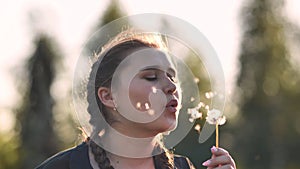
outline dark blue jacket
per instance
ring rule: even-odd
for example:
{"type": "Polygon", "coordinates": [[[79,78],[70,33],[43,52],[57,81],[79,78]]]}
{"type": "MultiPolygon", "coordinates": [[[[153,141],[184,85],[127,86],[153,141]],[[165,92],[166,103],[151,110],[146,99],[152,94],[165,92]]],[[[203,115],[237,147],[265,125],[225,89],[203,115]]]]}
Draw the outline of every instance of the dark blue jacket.
{"type": "MultiPolygon", "coordinates": [[[[34,169],[93,169],[91,165],[90,164],[88,152],[88,146],[85,142],[73,148],[66,150],[55,155],[51,157],[45,161],[37,167],[34,169]]],[[[195,168],[192,164],[188,158],[182,156],[174,155],[174,157],[175,169],[193,169],[195,168]]],[[[156,169],[160,169],[162,168],[155,163],[155,167],[156,169]]]]}

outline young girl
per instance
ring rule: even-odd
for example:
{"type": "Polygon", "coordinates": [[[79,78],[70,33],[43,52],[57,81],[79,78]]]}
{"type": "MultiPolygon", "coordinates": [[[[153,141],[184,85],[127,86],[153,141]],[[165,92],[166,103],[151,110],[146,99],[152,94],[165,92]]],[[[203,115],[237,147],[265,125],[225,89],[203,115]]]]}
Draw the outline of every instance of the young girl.
{"type": "MultiPolygon", "coordinates": [[[[181,96],[180,89],[177,77],[177,71],[170,57],[162,40],[156,36],[145,34],[124,33],[104,47],[98,57],[97,61],[93,64],[88,81],[87,92],[88,112],[90,116],[89,122],[92,126],[92,130],[89,136],[81,145],[59,153],[50,158],[37,167],[37,169],[138,169],[190,169],[194,167],[188,158],[173,154],[166,149],[161,141],[162,133],[168,132],[174,130],[177,124],[178,113],[181,105],[181,96]]],[[[233,160],[227,151],[221,148],[211,148],[212,158],[202,164],[211,169],[231,169],[236,168],[233,160]]]]}

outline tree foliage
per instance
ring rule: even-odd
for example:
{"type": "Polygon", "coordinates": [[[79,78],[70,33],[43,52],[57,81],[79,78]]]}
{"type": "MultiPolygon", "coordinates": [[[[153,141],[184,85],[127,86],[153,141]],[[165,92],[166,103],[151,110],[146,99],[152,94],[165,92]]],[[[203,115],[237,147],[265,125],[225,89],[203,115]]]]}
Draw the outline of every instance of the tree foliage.
{"type": "MultiPolygon", "coordinates": [[[[112,37],[113,39],[112,34],[108,35],[109,34],[93,34],[100,30],[107,24],[124,16],[125,16],[125,12],[123,12],[120,6],[120,4],[118,0],[112,0],[110,4],[109,4],[107,8],[103,13],[98,21],[97,20],[95,25],[97,25],[92,29],[93,37],[95,39],[89,39],[89,40],[86,46],[87,49],[86,50],[88,56],[95,55],[93,54],[98,53],[101,51],[101,47],[107,43],[112,37]]],[[[111,33],[115,33],[119,31],[121,31],[116,29],[118,28],[110,27],[108,31],[111,33]]]]}
{"type": "Polygon", "coordinates": [[[12,137],[7,134],[0,133],[0,151],[1,149],[0,156],[0,169],[14,168],[18,168],[19,166],[18,162],[19,158],[18,151],[17,152],[18,142],[19,141],[15,135],[16,134],[9,134],[13,136],[12,137]]]}
{"type": "Polygon", "coordinates": [[[124,16],[125,16],[125,14],[122,10],[118,1],[119,0],[112,0],[110,4],[104,12],[103,16],[101,17],[100,24],[96,27],[99,28],[100,28],[108,23],[124,16]]]}
{"type": "Polygon", "coordinates": [[[292,169],[299,168],[300,164],[299,160],[296,160],[297,156],[296,152],[300,150],[297,142],[300,138],[299,131],[300,107],[299,103],[300,97],[300,78],[299,73],[291,63],[289,49],[287,45],[286,30],[289,25],[286,25],[282,13],[282,6],[284,2],[281,0],[249,0],[247,5],[243,8],[242,12],[244,31],[241,47],[240,62],[240,72],[237,82],[239,95],[240,115],[236,125],[240,128],[235,134],[236,159],[242,168],[253,168],[257,169],[272,168],[279,168],[292,169]]]}
{"type": "Polygon", "coordinates": [[[59,148],[58,144],[58,140],[53,128],[53,109],[54,101],[51,95],[51,85],[55,77],[55,63],[59,56],[57,53],[57,48],[53,45],[53,41],[45,35],[41,35],[37,37],[36,48],[32,56],[28,60],[26,64],[27,73],[21,75],[28,75],[27,80],[27,84],[23,82],[21,85],[25,85],[23,98],[23,102],[18,110],[17,117],[19,124],[17,129],[20,133],[20,165],[22,169],[33,168],[43,160],[57,152],[59,148]]]}

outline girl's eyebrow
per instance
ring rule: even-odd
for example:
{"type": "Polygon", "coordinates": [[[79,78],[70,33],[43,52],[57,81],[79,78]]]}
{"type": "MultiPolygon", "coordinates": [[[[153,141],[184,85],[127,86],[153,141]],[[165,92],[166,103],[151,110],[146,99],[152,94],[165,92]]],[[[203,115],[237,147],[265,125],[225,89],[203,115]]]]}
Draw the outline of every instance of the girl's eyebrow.
{"type": "MultiPolygon", "coordinates": [[[[155,65],[151,66],[147,66],[142,69],[140,70],[142,71],[153,70],[157,70],[166,71],[164,69],[159,66],[155,65]]],[[[176,72],[173,68],[169,67],[166,72],[169,73],[174,76],[176,75],[176,72]]]]}

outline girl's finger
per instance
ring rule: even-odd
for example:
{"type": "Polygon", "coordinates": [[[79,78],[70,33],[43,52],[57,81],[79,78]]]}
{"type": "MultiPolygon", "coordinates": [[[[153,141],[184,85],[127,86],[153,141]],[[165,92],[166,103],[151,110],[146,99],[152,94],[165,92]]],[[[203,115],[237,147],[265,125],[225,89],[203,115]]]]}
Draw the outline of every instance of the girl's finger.
{"type": "Polygon", "coordinates": [[[234,161],[230,155],[225,149],[221,148],[212,147],[211,150],[212,154],[213,154],[211,159],[204,162],[203,165],[207,167],[209,168],[207,169],[219,169],[218,167],[222,167],[224,168],[219,168],[221,169],[230,167],[229,168],[229,169],[233,168],[234,169],[236,168],[235,162],[234,161]]]}
{"type": "Polygon", "coordinates": [[[216,156],[225,155],[229,155],[228,151],[226,151],[226,150],[222,148],[218,148],[214,146],[211,148],[211,150],[212,154],[216,156]]]}
{"type": "Polygon", "coordinates": [[[236,169],[234,167],[228,164],[229,165],[220,166],[212,169],[236,169]]]}
{"type": "Polygon", "coordinates": [[[222,165],[232,164],[232,160],[230,156],[228,156],[222,155],[224,156],[219,156],[206,161],[203,164],[204,166],[211,167],[222,165]]]}

